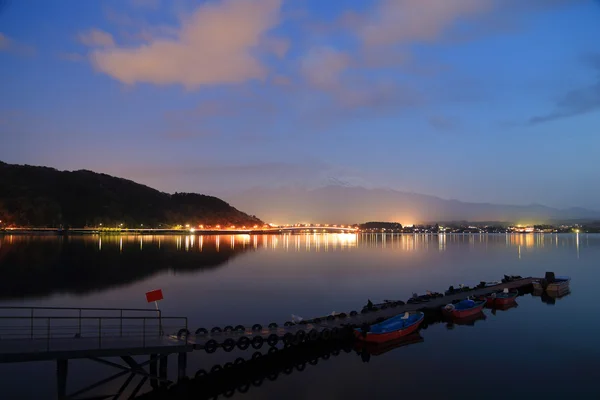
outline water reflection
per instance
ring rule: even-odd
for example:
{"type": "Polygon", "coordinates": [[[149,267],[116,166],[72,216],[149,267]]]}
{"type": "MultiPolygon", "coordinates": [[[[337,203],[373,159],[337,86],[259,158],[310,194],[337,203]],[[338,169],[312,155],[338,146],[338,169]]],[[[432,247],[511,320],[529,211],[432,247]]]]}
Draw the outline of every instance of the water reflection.
{"type": "Polygon", "coordinates": [[[470,252],[491,251],[500,247],[512,248],[518,259],[528,257],[529,250],[561,247],[573,249],[573,258],[578,258],[590,242],[580,240],[580,235],[534,234],[442,234],[438,235],[422,234],[318,234],[310,233],[294,235],[233,235],[211,236],[183,235],[172,236],[108,235],[61,236],[49,235],[0,235],[0,299],[21,299],[45,296],[59,292],[82,294],[144,279],[161,271],[187,272],[215,268],[242,254],[250,252],[288,252],[305,253],[358,252],[368,255],[370,250],[383,250],[387,253],[423,253],[428,252],[447,253],[448,258],[466,249],[470,252]]]}
{"type": "Polygon", "coordinates": [[[45,296],[58,292],[82,294],[144,279],[164,270],[183,273],[214,268],[245,252],[254,250],[243,241],[241,246],[228,246],[219,249],[219,237],[209,237],[198,240],[192,236],[89,236],[60,237],[56,236],[18,236],[0,237],[0,243],[4,243],[0,250],[0,299],[23,299],[45,296]]]}

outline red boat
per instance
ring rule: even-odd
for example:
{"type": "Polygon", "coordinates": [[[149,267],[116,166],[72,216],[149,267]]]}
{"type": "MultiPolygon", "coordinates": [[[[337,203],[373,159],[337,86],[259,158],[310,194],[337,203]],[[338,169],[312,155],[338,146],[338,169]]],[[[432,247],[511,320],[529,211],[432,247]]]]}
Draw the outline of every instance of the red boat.
{"type": "Polygon", "coordinates": [[[362,341],[376,343],[384,343],[410,334],[416,331],[424,319],[424,313],[420,312],[408,312],[388,319],[380,323],[368,326],[364,329],[356,328],[354,331],[357,338],[362,341]]]}
{"type": "Polygon", "coordinates": [[[481,312],[483,308],[486,304],[486,300],[475,300],[467,299],[459,302],[455,304],[449,304],[443,307],[442,311],[445,315],[456,319],[463,318],[475,315],[481,312]]]}
{"type": "Polygon", "coordinates": [[[518,290],[510,291],[506,289],[502,292],[497,293],[493,293],[487,296],[487,305],[492,307],[497,306],[502,306],[511,304],[515,302],[519,294],[518,290]]]}

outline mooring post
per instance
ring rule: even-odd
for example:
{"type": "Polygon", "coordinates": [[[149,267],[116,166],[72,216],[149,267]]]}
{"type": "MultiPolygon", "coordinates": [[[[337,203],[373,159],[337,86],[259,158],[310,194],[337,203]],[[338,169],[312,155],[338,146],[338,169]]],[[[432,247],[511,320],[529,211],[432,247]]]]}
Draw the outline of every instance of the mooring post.
{"type": "Polygon", "coordinates": [[[66,394],[66,390],[68,367],[68,359],[57,359],[57,396],[58,400],[62,400],[67,398],[66,394]]]}
{"type": "Polygon", "coordinates": [[[158,377],[157,370],[157,354],[150,354],[150,364],[149,366],[150,374],[152,377],[150,383],[152,388],[157,390],[159,386],[156,377],[158,377]]]}
{"type": "Polygon", "coordinates": [[[187,354],[187,352],[181,352],[179,353],[178,354],[178,383],[186,377],[187,354]]]}
{"type": "Polygon", "coordinates": [[[161,378],[164,380],[161,382],[161,386],[167,386],[166,379],[167,381],[167,366],[168,356],[169,355],[165,354],[163,356],[162,354],[159,363],[159,378],[161,378]]]}

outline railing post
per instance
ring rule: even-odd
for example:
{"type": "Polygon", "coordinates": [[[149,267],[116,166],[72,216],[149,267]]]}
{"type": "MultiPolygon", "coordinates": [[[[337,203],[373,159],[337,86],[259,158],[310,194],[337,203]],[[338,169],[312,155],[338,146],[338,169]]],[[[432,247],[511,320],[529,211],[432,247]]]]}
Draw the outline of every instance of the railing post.
{"type": "Polygon", "coordinates": [[[31,317],[30,327],[31,335],[31,339],[33,339],[34,331],[34,310],[35,309],[31,308],[31,313],[30,317],[31,317]]]}
{"type": "Polygon", "coordinates": [[[77,311],[79,311],[79,319],[78,323],[79,331],[79,337],[81,337],[81,335],[82,331],[81,333],[82,325],[81,327],[82,321],[82,312],[81,308],[77,311]]]}
{"type": "Polygon", "coordinates": [[[143,317],[143,347],[145,347],[145,339],[146,323],[146,317],[143,317]]]}
{"type": "Polygon", "coordinates": [[[122,337],[123,321],[123,311],[121,308],[120,313],[120,337],[122,337]]]}
{"type": "Polygon", "coordinates": [[[47,351],[49,351],[50,337],[50,317],[48,317],[47,320],[47,351]]]}
{"type": "Polygon", "coordinates": [[[101,319],[103,318],[99,317],[98,320],[98,326],[99,342],[99,347],[101,347],[101,319]]]}

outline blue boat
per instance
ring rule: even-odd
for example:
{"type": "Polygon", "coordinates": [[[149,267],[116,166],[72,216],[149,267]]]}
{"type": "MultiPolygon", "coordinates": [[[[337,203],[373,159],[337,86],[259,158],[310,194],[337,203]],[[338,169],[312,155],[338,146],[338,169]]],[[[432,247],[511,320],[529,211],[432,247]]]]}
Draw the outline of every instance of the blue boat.
{"type": "Polygon", "coordinates": [[[368,342],[381,343],[396,339],[410,334],[417,330],[417,329],[424,319],[424,313],[420,312],[415,312],[411,313],[408,312],[388,319],[380,323],[369,326],[366,332],[359,328],[355,329],[355,336],[359,339],[368,342]]]}

